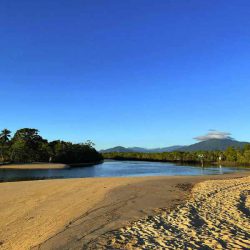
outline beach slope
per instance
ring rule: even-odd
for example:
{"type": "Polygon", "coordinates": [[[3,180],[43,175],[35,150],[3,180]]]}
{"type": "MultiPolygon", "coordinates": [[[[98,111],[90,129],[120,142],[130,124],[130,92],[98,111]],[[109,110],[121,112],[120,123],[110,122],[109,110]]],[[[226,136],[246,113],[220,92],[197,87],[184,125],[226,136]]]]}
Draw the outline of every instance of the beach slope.
{"type": "Polygon", "coordinates": [[[89,250],[97,247],[100,249],[250,249],[250,177],[244,178],[240,178],[228,180],[206,181],[195,185],[192,191],[192,197],[185,203],[176,207],[171,211],[165,211],[155,216],[146,217],[133,223],[128,226],[104,236],[102,236],[103,242],[99,238],[99,244],[95,243],[94,247],[89,246],[89,250]]]}
{"type": "MultiPolygon", "coordinates": [[[[224,224],[231,230],[236,229],[242,236],[240,244],[248,244],[244,237],[248,236],[246,232],[249,218],[249,200],[248,196],[249,184],[249,178],[237,179],[236,180],[230,178],[249,176],[242,173],[219,176],[193,176],[122,178],[92,178],[32,181],[0,183],[0,249],[7,249],[99,249],[114,246],[118,248],[131,247],[147,248],[148,244],[154,244],[147,238],[146,231],[150,232],[154,239],[160,241],[155,246],[165,244],[167,232],[171,232],[168,228],[172,223],[177,231],[172,231],[172,237],[183,229],[184,235],[193,245],[199,239],[204,242],[214,238],[207,238],[205,231],[199,231],[198,227],[191,224],[197,220],[202,229],[205,222],[214,229],[215,235],[231,238],[232,233],[222,228],[223,220],[227,220],[227,215],[223,215],[232,205],[239,221],[230,221],[231,224],[224,224]],[[130,229],[127,236],[123,231],[129,224],[130,229]],[[225,179],[222,181],[202,182],[213,179],[225,179]],[[213,211],[214,217],[210,217],[209,211],[213,211]],[[134,241],[127,242],[128,235],[134,241]],[[247,218],[241,221],[242,213],[247,218]],[[223,229],[222,235],[217,231],[223,229]],[[225,197],[231,197],[227,201],[225,197]],[[241,225],[241,231],[237,230],[241,225]]],[[[181,246],[183,240],[180,235],[178,244],[181,246]]],[[[205,244],[219,244],[212,241],[205,244]]]]}

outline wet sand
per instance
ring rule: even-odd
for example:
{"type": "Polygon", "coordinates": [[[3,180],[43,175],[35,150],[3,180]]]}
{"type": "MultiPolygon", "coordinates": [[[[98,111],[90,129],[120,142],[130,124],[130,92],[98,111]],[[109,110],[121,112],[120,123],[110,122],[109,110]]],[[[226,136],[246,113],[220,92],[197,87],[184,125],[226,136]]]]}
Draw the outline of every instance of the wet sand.
{"type": "MultiPolygon", "coordinates": [[[[124,248],[127,244],[125,235],[121,240],[117,239],[117,232],[133,222],[143,226],[137,232],[135,227],[131,227],[131,235],[137,242],[140,250],[139,233],[145,229],[144,220],[148,220],[151,224],[161,218],[156,217],[174,210],[179,206],[185,206],[186,202],[192,202],[195,191],[191,193],[193,185],[209,179],[224,179],[246,176],[249,174],[241,173],[219,176],[146,177],[136,178],[96,178],[74,179],[31,181],[4,183],[0,183],[0,249],[96,249],[114,246],[124,248]]],[[[208,193],[203,197],[210,197],[208,193]]],[[[215,187],[211,186],[210,191],[215,187]]],[[[178,218],[175,223],[179,223],[178,218]]]]}

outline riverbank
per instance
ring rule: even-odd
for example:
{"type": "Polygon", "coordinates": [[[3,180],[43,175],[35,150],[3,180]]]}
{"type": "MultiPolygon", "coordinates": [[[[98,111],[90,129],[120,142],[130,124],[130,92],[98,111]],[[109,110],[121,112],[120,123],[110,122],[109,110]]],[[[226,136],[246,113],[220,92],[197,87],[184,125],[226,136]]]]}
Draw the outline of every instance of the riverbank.
{"type": "MultiPolygon", "coordinates": [[[[151,158],[146,158],[126,157],[121,157],[117,156],[119,157],[108,158],[104,158],[105,160],[122,161],[129,161],[148,162],[154,162],[167,163],[171,163],[179,165],[179,164],[184,165],[188,165],[201,166],[202,164],[200,160],[163,160],[151,158]]],[[[203,164],[205,166],[226,166],[235,167],[250,168],[250,163],[231,162],[229,161],[204,161],[203,164]]]]}
{"type": "Polygon", "coordinates": [[[6,164],[0,165],[0,169],[65,169],[70,167],[69,165],[61,163],[27,163],[19,164],[21,163],[14,164],[15,163],[11,164],[6,164]]]}
{"type": "Polygon", "coordinates": [[[31,169],[29,170],[36,169],[66,169],[70,167],[70,166],[66,164],[56,163],[29,163],[31,164],[26,163],[24,164],[6,164],[0,165],[0,169],[31,169]]]}
{"type": "Polygon", "coordinates": [[[43,170],[50,169],[65,169],[77,167],[84,167],[91,166],[102,163],[104,161],[96,161],[98,162],[82,163],[74,163],[70,164],[56,163],[22,163],[24,164],[18,163],[4,164],[0,165],[0,169],[31,169],[29,170],[36,169],[45,169],[43,170]]]}
{"type": "Polygon", "coordinates": [[[55,248],[66,249],[70,247],[80,249],[84,245],[87,249],[102,241],[101,235],[105,235],[112,230],[116,230],[127,225],[127,223],[149,216],[153,216],[159,214],[164,208],[164,211],[175,207],[184,203],[190,197],[192,186],[204,180],[217,179],[227,179],[249,175],[249,173],[242,173],[238,174],[231,174],[216,176],[179,176],[128,178],[93,178],[53,180],[4,183],[0,183],[0,239],[1,249],[28,249],[34,247],[34,249],[53,249],[55,248]]]}

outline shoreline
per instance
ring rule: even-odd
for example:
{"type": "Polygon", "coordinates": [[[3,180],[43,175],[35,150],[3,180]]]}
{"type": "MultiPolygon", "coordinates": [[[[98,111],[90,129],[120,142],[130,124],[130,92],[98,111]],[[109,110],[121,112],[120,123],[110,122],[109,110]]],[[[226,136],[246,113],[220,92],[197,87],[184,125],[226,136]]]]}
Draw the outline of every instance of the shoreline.
{"type": "MultiPolygon", "coordinates": [[[[114,158],[104,158],[104,162],[105,160],[118,161],[133,161],[144,162],[142,161],[149,162],[153,162],[168,163],[172,163],[178,165],[187,165],[202,166],[201,162],[199,161],[195,161],[191,160],[189,161],[185,161],[171,160],[173,161],[168,160],[164,160],[148,159],[132,158],[116,157],[114,158]]],[[[220,166],[226,167],[230,166],[231,167],[250,168],[250,163],[229,162],[228,161],[214,162],[210,162],[206,161],[202,164],[204,164],[204,166],[220,166]]]]}
{"type": "Polygon", "coordinates": [[[165,176],[161,177],[97,178],[71,179],[14,182],[0,183],[0,193],[1,197],[0,206],[0,243],[2,249],[25,249],[33,247],[33,249],[49,249],[57,247],[62,248],[73,247],[77,248],[84,245],[87,248],[99,240],[100,236],[114,230],[116,230],[132,222],[140,219],[146,216],[155,215],[164,210],[172,209],[186,201],[190,196],[192,187],[196,184],[203,181],[210,180],[230,179],[240,177],[249,176],[249,172],[223,175],[193,176],[165,176]]]}
{"type": "MultiPolygon", "coordinates": [[[[107,158],[99,162],[79,163],[66,164],[60,163],[45,163],[47,162],[41,163],[16,163],[0,164],[0,169],[7,170],[11,169],[18,170],[39,170],[60,169],[68,169],[72,168],[85,167],[97,165],[103,163],[105,160],[110,161],[108,160],[115,161],[124,161],[153,162],[170,163],[178,165],[193,165],[199,167],[202,165],[198,162],[194,161],[173,161],[151,160],[147,159],[129,158],[130,159],[123,158],[115,159],[107,158]]],[[[204,167],[209,166],[220,166],[220,165],[224,167],[235,167],[249,169],[250,165],[250,164],[242,164],[230,162],[204,162],[204,167]]]]}
{"type": "Polygon", "coordinates": [[[24,164],[18,163],[14,163],[12,164],[6,164],[0,165],[0,169],[4,169],[9,170],[7,169],[12,169],[19,170],[17,169],[23,170],[21,169],[35,170],[39,170],[46,169],[44,170],[51,169],[65,169],[70,168],[70,166],[66,164],[60,163],[22,163],[24,164]]]}
{"type": "Polygon", "coordinates": [[[2,164],[0,165],[0,169],[6,169],[6,170],[10,169],[14,169],[19,170],[17,169],[23,170],[21,169],[37,170],[35,169],[39,170],[58,169],[67,169],[71,168],[84,167],[91,166],[102,163],[104,161],[97,161],[99,162],[80,163],[65,164],[63,163],[49,163],[45,162],[37,163],[14,163],[2,164]]]}

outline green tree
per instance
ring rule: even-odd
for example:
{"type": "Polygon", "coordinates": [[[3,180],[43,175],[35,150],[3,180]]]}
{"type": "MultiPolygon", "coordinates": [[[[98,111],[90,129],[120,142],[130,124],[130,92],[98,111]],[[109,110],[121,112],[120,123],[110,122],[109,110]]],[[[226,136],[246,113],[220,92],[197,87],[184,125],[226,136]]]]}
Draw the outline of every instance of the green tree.
{"type": "Polygon", "coordinates": [[[1,161],[4,162],[5,162],[5,161],[8,156],[8,152],[9,154],[8,150],[9,142],[10,144],[11,131],[7,129],[3,129],[0,134],[0,151],[1,161]]]}
{"type": "Polygon", "coordinates": [[[22,128],[24,129],[17,130],[12,140],[11,151],[11,157],[13,161],[22,162],[44,161],[48,161],[49,157],[48,148],[47,150],[48,145],[46,144],[48,144],[47,140],[44,140],[38,133],[40,132],[36,129],[26,128],[22,128]]]}
{"type": "Polygon", "coordinates": [[[229,147],[225,152],[226,160],[230,162],[236,162],[237,160],[237,152],[235,148],[233,147],[229,147]]]}

